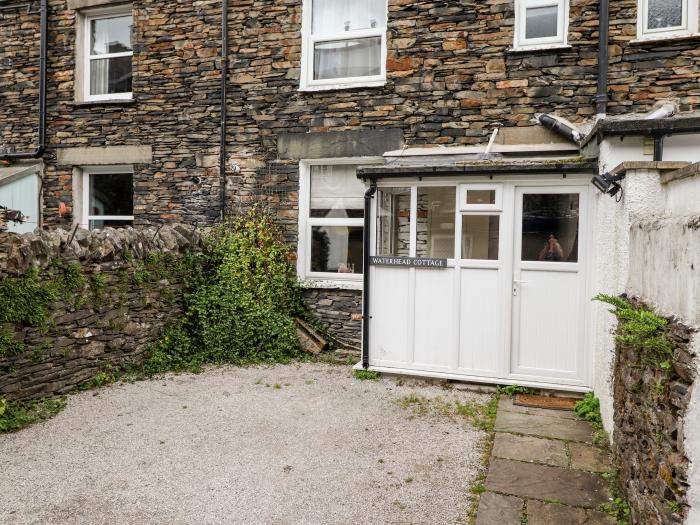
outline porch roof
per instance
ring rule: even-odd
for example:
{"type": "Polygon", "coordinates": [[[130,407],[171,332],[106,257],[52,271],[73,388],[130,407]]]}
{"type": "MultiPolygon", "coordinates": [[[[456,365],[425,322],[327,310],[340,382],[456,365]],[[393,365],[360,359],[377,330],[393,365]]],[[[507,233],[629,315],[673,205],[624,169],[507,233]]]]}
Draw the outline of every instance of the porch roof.
{"type": "Polygon", "coordinates": [[[587,173],[596,174],[598,170],[597,159],[558,159],[556,160],[519,161],[472,161],[445,163],[430,163],[410,165],[400,164],[393,164],[366,166],[359,166],[357,173],[358,178],[374,180],[392,178],[421,177],[470,176],[489,175],[487,176],[527,174],[537,175],[544,174],[562,174],[587,173]]]}

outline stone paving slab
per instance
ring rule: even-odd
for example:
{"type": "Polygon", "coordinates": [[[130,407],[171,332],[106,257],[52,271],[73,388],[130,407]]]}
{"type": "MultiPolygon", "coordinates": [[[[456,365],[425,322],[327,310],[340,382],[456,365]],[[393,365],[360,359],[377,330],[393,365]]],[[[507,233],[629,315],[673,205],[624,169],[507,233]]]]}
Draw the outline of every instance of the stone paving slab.
{"type": "Polygon", "coordinates": [[[610,458],[603,451],[596,447],[580,443],[572,442],[568,444],[571,457],[571,467],[577,469],[601,473],[611,471],[611,467],[610,458]]]}
{"type": "Polygon", "coordinates": [[[523,434],[549,438],[592,443],[592,429],[589,424],[583,421],[559,418],[506,411],[498,411],[495,426],[495,432],[506,432],[523,434]]]}
{"type": "Polygon", "coordinates": [[[520,436],[504,433],[498,433],[495,438],[492,454],[495,457],[514,460],[543,463],[548,465],[562,467],[568,467],[569,460],[567,455],[565,443],[558,440],[545,439],[532,436],[520,436]]]}
{"type": "Polygon", "coordinates": [[[521,525],[521,518],[523,510],[524,500],[515,497],[486,492],[481,495],[476,522],[475,525],[521,525]]]}
{"type": "Polygon", "coordinates": [[[514,404],[513,398],[500,397],[498,411],[506,411],[534,415],[538,415],[557,418],[578,420],[577,416],[572,411],[566,410],[543,409],[541,408],[527,407],[514,404]]]}
{"type": "Polygon", "coordinates": [[[550,504],[533,500],[527,502],[527,525],[615,525],[615,520],[609,516],[601,512],[596,510],[577,508],[555,504],[550,504]]]}
{"type": "Polygon", "coordinates": [[[606,485],[600,476],[585,472],[574,470],[496,458],[492,458],[485,484],[488,490],[515,496],[545,500],[551,500],[574,506],[593,508],[609,500],[606,485]]]}

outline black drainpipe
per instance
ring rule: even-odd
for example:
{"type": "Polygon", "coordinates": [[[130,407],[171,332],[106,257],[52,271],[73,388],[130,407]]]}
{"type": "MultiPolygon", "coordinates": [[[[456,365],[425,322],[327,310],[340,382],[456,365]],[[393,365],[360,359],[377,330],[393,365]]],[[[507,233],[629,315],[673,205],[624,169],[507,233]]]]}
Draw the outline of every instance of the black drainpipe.
{"type": "MultiPolygon", "coordinates": [[[[38,146],[32,151],[27,152],[5,153],[0,154],[0,158],[7,160],[16,160],[42,157],[46,148],[46,117],[47,51],[48,19],[47,0],[41,0],[40,5],[40,48],[39,71],[39,112],[38,135],[38,146]]],[[[26,4],[11,6],[3,6],[0,10],[13,9],[19,7],[28,6],[26,4]]]]}
{"type": "Polygon", "coordinates": [[[599,40],[598,61],[597,94],[595,98],[596,108],[596,113],[604,116],[607,112],[608,96],[608,80],[609,58],[609,0],[600,0],[599,11],[599,40]]]}
{"type": "Polygon", "coordinates": [[[226,199],[226,133],[227,111],[227,87],[228,65],[228,0],[222,0],[222,20],[221,31],[222,35],[221,60],[220,68],[221,80],[220,123],[220,155],[219,164],[220,186],[220,217],[223,222],[225,217],[226,199]]]}
{"type": "Polygon", "coordinates": [[[376,180],[371,180],[370,186],[365,193],[364,198],[364,222],[363,245],[363,317],[362,340],[362,365],[366,370],[369,366],[369,334],[370,308],[370,250],[371,228],[371,201],[377,190],[376,180]]]}
{"type": "Polygon", "coordinates": [[[655,135],[654,138],[654,152],[653,161],[663,161],[664,145],[664,135],[655,135]]]}

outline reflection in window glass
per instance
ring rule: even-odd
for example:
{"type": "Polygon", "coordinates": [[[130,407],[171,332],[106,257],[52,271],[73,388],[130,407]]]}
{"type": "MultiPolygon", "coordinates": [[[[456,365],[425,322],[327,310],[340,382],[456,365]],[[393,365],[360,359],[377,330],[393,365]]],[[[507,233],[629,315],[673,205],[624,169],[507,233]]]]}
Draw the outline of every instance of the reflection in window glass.
{"type": "Polygon", "coordinates": [[[89,216],[129,216],[133,215],[133,175],[129,173],[114,174],[100,173],[100,174],[90,174],[89,184],[90,188],[89,201],[90,205],[89,212],[89,216]]]}
{"type": "Polygon", "coordinates": [[[310,216],[316,218],[362,218],[364,214],[364,199],[365,185],[356,177],[356,165],[329,165],[327,166],[311,166],[310,195],[310,216]]]}
{"type": "Polygon", "coordinates": [[[479,205],[483,204],[487,205],[491,204],[495,204],[496,200],[496,190],[467,190],[467,200],[466,204],[471,205],[479,205]]]}
{"type": "Polygon", "coordinates": [[[94,59],[90,61],[90,95],[100,95],[120,93],[128,93],[132,91],[132,56],[119,57],[102,59],[94,59]]]}
{"type": "Polygon", "coordinates": [[[523,199],[522,236],[522,261],[578,262],[579,206],[579,194],[524,194],[523,199]]]}
{"type": "Polygon", "coordinates": [[[118,228],[122,228],[130,226],[133,226],[133,220],[117,220],[112,219],[108,220],[89,220],[89,229],[92,230],[97,229],[101,229],[107,227],[118,228]]]}
{"type": "Polygon", "coordinates": [[[487,260],[498,260],[499,252],[499,233],[500,217],[496,215],[466,215],[462,217],[462,259],[487,260]]]}
{"type": "Polygon", "coordinates": [[[367,38],[324,42],[317,42],[314,47],[314,79],[319,80],[339,78],[346,78],[372,76],[381,75],[381,37],[371,37],[367,38]]]}
{"type": "Polygon", "coordinates": [[[456,187],[419,187],[417,197],[416,256],[426,258],[454,259],[455,241],[455,211],[456,187]]]}
{"type": "Polygon", "coordinates": [[[684,0],[648,0],[648,29],[659,29],[682,26],[683,22],[683,4],[684,0]]]}
{"type": "Polygon", "coordinates": [[[311,256],[311,272],[337,273],[362,273],[363,231],[362,226],[312,226],[311,256]]]}
{"type": "Polygon", "coordinates": [[[90,51],[91,55],[97,55],[126,52],[132,50],[132,15],[126,15],[117,17],[96,19],[91,21],[91,47],[90,51]]]}
{"type": "Polygon", "coordinates": [[[554,6],[538,7],[526,9],[526,39],[530,39],[556,37],[558,33],[558,6],[554,6]]]}
{"type": "Polygon", "coordinates": [[[376,254],[380,256],[402,256],[406,257],[410,255],[410,224],[411,192],[410,188],[381,188],[377,193],[376,254]]]}

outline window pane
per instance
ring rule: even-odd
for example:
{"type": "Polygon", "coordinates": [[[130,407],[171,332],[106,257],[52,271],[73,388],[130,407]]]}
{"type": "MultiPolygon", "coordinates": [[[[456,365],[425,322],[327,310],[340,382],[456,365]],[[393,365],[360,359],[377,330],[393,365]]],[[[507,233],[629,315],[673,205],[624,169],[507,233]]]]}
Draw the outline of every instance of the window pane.
{"type": "Polygon", "coordinates": [[[471,205],[490,204],[495,204],[496,194],[496,190],[467,190],[467,204],[471,205]]]}
{"type": "Polygon", "coordinates": [[[648,29],[656,29],[683,26],[683,0],[648,0],[648,29]]]}
{"type": "Polygon", "coordinates": [[[91,60],[90,69],[90,93],[93,95],[99,95],[119,93],[130,93],[132,90],[132,56],[105,59],[95,59],[91,60]]]}
{"type": "Polygon", "coordinates": [[[579,200],[579,194],[525,194],[523,198],[522,237],[522,261],[578,262],[579,200]]]}
{"type": "Polygon", "coordinates": [[[93,216],[108,215],[133,215],[133,178],[132,174],[90,174],[90,193],[89,198],[90,206],[89,215],[93,216]]]}
{"type": "Polygon", "coordinates": [[[91,55],[96,55],[110,53],[128,52],[132,50],[132,15],[126,15],[117,17],[91,20],[91,55]]]}
{"type": "Polygon", "coordinates": [[[544,7],[530,8],[526,9],[526,39],[530,39],[552,37],[556,37],[558,33],[558,6],[548,6],[544,7]]]}
{"type": "Polygon", "coordinates": [[[451,259],[454,258],[455,233],[455,209],[456,187],[418,187],[417,207],[416,257],[451,259]]]}
{"type": "Polygon", "coordinates": [[[461,243],[462,249],[461,259],[490,260],[498,260],[499,252],[499,236],[500,216],[467,215],[462,217],[462,239],[461,243]]]}
{"type": "Polygon", "coordinates": [[[121,220],[89,220],[89,229],[92,230],[97,229],[101,229],[107,227],[118,228],[122,228],[134,225],[132,220],[119,221],[121,220]]]}
{"type": "Polygon", "coordinates": [[[311,272],[346,273],[362,274],[363,234],[363,227],[326,226],[313,226],[312,231],[311,258],[311,272]]]}
{"type": "Polygon", "coordinates": [[[313,0],[312,17],[312,34],[325,34],[374,28],[386,26],[387,7],[386,0],[313,0]]]}
{"type": "Polygon", "coordinates": [[[314,51],[314,79],[318,80],[340,78],[371,76],[381,75],[381,37],[376,37],[316,43],[314,51]]]}
{"type": "Polygon", "coordinates": [[[311,166],[311,178],[310,191],[311,195],[310,210],[311,217],[354,218],[364,218],[364,197],[365,187],[362,181],[357,178],[355,165],[337,165],[335,166],[311,166]]]}
{"type": "Polygon", "coordinates": [[[402,256],[406,257],[410,255],[410,222],[411,192],[410,188],[382,188],[377,193],[377,211],[376,254],[380,256],[402,256]]]}

